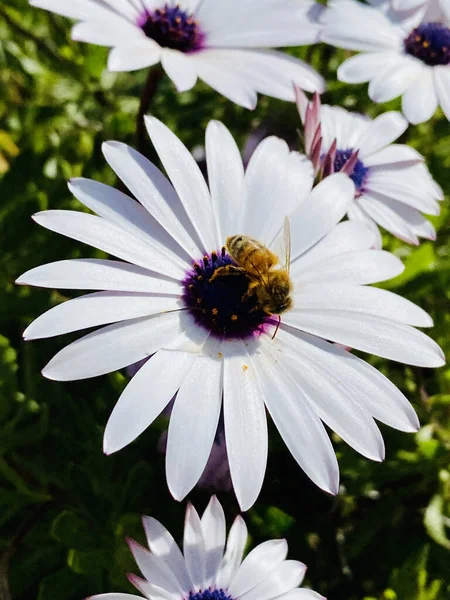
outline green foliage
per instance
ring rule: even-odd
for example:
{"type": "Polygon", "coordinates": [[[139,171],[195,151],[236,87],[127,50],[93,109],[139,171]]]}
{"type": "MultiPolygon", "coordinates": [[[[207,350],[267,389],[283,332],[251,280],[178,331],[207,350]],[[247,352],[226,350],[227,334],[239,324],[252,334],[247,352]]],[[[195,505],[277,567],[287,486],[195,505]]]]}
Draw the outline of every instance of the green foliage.
{"type": "MultiPolygon", "coordinates": [[[[106,49],[71,42],[68,20],[29,7],[27,0],[3,0],[0,9],[0,407],[0,588],[3,600],[78,600],[94,593],[131,590],[124,573],[136,569],[124,540],[126,535],[144,541],[139,515],[151,514],[169,526],[179,540],[181,536],[184,507],[171,499],[165,482],[163,458],[156,446],[163,426],[156,425],[116,456],[106,457],[101,453],[102,433],[112,407],[126,380],[125,373],[69,384],[44,381],[39,372],[48,360],[68,339],[23,343],[21,333],[34,317],[66,298],[59,292],[15,287],[14,279],[29,268],[58,259],[102,254],[33,225],[31,214],[49,208],[82,210],[66,189],[67,178],[83,175],[115,186],[115,177],[100,154],[103,140],[116,139],[135,145],[135,118],[146,72],[115,75],[105,72],[106,49]]],[[[415,436],[383,428],[388,453],[384,464],[369,463],[334,435],[342,476],[342,493],[335,499],[322,494],[301,472],[273,429],[267,477],[260,500],[247,517],[253,544],[272,536],[288,538],[291,556],[308,564],[307,583],[333,600],[444,600],[450,597],[450,368],[431,370],[413,369],[373,358],[373,363],[402,389],[419,413],[423,429],[415,436]]],[[[205,126],[212,117],[225,121],[241,145],[261,125],[296,145],[298,121],[295,106],[262,97],[253,113],[235,106],[201,83],[181,96],[164,78],[151,111],[169,125],[191,149],[202,144],[205,126]]],[[[413,248],[386,236],[386,245],[406,262],[406,272],[384,286],[420,304],[436,320],[431,335],[449,352],[450,257],[448,207],[444,201],[442,215],[434,220],[439,231],[438,240],[413,248]]],[[[399,109],[398,100],[385,107],[370,104],[364,86],[347,86],[336,81],[336,69],[346,53],[321,46],[294,51],[321,71],[330,83],[325,101],[375,116],[388,108],[399,109]]],[[[403,138],[426,156],[433,174],[448,194],[450,190],[450,125],[440,113],[428,123],[409,129],[403,138]]],[[[233,495],[221,493],[229,520],[238,510],[233,495]]],[[[195,491],[191,497],[201,510],[206,505],[210,491],[195,491]]],[[[155,158],[149,143],[146,154],[155,158]]]]}

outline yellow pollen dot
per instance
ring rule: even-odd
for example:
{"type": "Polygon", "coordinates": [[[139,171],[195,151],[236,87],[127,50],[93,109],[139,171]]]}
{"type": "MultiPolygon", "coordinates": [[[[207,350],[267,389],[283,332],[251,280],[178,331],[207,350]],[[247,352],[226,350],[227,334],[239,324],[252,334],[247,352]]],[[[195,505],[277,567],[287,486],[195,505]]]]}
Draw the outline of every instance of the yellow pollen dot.
{"type": "Polygon", "coordinates": [[[422,41],[421,40],[421,36],[417,35],[415,37],[415,41],[418,42],[422,41]]]}
{"type": "Polygon", "coordinates": [[[202,299],[201,298],[197,298],[196,302],[198,303],[196,304],[201,304],[202,303],[202,299]]]}
{"type": "Polygon", "coordinates": [[[429,43],[428,41],[424,41],[422,44],[422,45],[424,48],[428,48],[429,47],[429,43]]]}
{"type": "Polygon", "coordinates": [[[238,316],[235,314],[234,313],[231,317],[232,322],[233,321],[237,321],[238,320],[238,316]]]}
{"type": "Polygon", "coordinates": [[[217,308],[213,308],[212,311],[211,311],[214,316],[216,316],[220,313],[219,312],[217,308]]]}
{"type": "Polygon", "coordinates": [[[244,364],[242,367],[242,369],[244,372],[248,370],[249,367],[248,366],[244,364]]]}
{"type": "Polygon", "coordinates": [[[175,20],[175,21],[178,25],[181,21],[181,17],[176,17],[175,20]]]}

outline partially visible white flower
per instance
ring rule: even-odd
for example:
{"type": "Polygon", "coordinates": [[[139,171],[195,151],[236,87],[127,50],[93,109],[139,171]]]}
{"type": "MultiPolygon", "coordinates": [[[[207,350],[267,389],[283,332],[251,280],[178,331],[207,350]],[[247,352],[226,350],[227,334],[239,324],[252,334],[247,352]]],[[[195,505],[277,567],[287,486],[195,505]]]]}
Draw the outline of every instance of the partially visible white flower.
{"type": "Polygon", "coordinates": [[[450,4],[449,0],[392,0],[392,6],[396,11],[405,12],[420,12],[421,15],[428,19],[434,19],[439,10],[443,12],[450,18],[450,4]]]}
{"type": "MultiPolygon", "coordinates": [[[[408,123],[400,113],[392,111],[381,115],[374,119],[336,107],[321,104],[317,94],[311,103],[301,91],[297,88],[297,104],[304,127],[305,149],[321,178],[336,172],[345,172],[355,184],[355,198],[347,213],[348,218],[363,221],[370,226],[379,225],[397,237],[409,243],[419,245],[419,237],[434,240],[436,236],[434,227],[421,213],[438,215],[441,210],[437,201],[443,199],[442,190],[432,178],[424,162],[424,157],[408,145],[392,143],[407,129],[408,123]]],[[[382,241],[377,227],[375,227],[378,237],[378,247],[382,241]]]]}
{"type": "Polygon", "coordinates": [[[331,0],[321,19],[324,26],[321,40],[333,45],[362,53],[346,60],[338,69],[338,79],[350,83],[369,82],[369,97],[376,102],[387,102],[402,95],[402,112],[411,123],[417,124],[431,119],[439,104],[448,119],[450,118],[450,18],[437,5],[431,5],[432,12],[427,11],[424,16],[422,10],[412,14],[404,14],[386,9],[386,2],[376,7],[353,0],[331,0]]]}
{"type": "Polygon", "coordinates": [[[160,63],[180,92],[191,89],[199,78],[235,103],[251,109],[257,105],[257,92],[288,101],[294,101],[292,81],[307,91],[324,91],[324,79],[304,62],[284,54],[263,48],[284,47],[317,43],[319,36],[318,18],[323,7],[312,0],[222,0],[76,0],[31,0],[30,4],[79,21],[72,30],[72,39],[112,48],[107,62],[110,71],[132,71],[160,63]]]}
{"type": "Polygon", "coordinates": [[[137,201],[111,187],[86,179],[71,180],[70,188],[76,197],[99,216],[74,211],[50,210],[33,216],[41,226],[92,246],[122,260],[82,259],[55,262],[32,269],[20,277],[17,283],[52,288],[101,290],[60,304],[40,316],[23,334],[26,339],[49,337],[93,327],[101,327],[62,349],[42,370],[45,377],[65,382],[103,375],[150,357],[127,385],[112,412],[104,434],[104,451],[110,455],[138,438],[176,395],[169,423],[166,466],[168,487],[176,499],[182,500],[200,479],[207,463],[223,410],[227,453],[234,490],[243,511],[253,505],[263,485],[268,453],[267,410],[293,456],[311,479],[324,490],[336,494],[339,487],[339,468],[324,422],[365,457],[381,461],[384,456],[384,442],[374,419],[406,432],[418,429],[417,415],[403,394],[386,378],[366,362],[329,342],[334,342],[400,362],[425,367],[444,365],[443,353],[434,341],[413,327],[431,327],[432,319],[416,305],[388,291],[367,286],[396,276],[405,269],[400,260],[388,252],[373,250],[374,234],[361,223],[340,222],[354,199],[354,184],[348,177],[337,172],[313,187],[314,173],[309,159],[289,150],[285,141],[269,136],[256,148],[245,172],[240,152],[229,131],[219,122],[210,123],[205,134],[209,189],[191,153],[167,127],[153,117],[145,119],[153,143],[171,182],[148,160],[128,146],[113,141],[103,145],[105,157],[137,201]],[[292,245],[290,272],[292,309],[281,314],[281,322],[251,290],[249,271],[238,266],[227,250],[227,236],[249,235],[284,260],[280,244],[286,214],[290,218],[292,245]]]}
{"type": "Polygon", "coordinates": [[[201,518],[193,506],[188,504],[184,526],[183,551],[179,548],[171,534],[161,523],[152,517],[144,516],[143,523],[149,550],[133,540],[128,540],[129,546],[142,575],[129,574],[128,579],[143,596],[117,593],[109,593],[92,596],[88,600],[142,600],[142,596],[150,600],[274,600],[326,600],[323,596],[307,588],[300,588],[307,568],[302,562],[287,559],[288,546],[285,539],[277,539],[264,542],[257,546],[244,558],[244,552],[247,541],[247,526],[240,515],[235,519],[227,537],[224,511],[219,501],[213,496],[201,518]]]}

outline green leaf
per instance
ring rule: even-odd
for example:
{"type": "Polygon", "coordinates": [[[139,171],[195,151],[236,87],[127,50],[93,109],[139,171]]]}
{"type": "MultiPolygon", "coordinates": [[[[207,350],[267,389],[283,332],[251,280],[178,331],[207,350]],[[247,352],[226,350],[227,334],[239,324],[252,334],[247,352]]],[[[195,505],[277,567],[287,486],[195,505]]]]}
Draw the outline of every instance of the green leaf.
{"type": "Polygon", "coordinates": [[[440,495],[434,495],[425,512],[424,521],[425,528],[432,539],[442,546],[449,550],[450,550],[450,540],[447,535],[445,521],[445,515],[443,514],[444,506],[444,498],[440,495]]]}
{"type": "Polygon", "coordinates": [[[68,548],[80,550],[96,546],[96,537],[91,526],[82,518],[73,512],[68,510],[64,510],[53,521],[50,532],[52,538],[63,545],[68,548]]]}

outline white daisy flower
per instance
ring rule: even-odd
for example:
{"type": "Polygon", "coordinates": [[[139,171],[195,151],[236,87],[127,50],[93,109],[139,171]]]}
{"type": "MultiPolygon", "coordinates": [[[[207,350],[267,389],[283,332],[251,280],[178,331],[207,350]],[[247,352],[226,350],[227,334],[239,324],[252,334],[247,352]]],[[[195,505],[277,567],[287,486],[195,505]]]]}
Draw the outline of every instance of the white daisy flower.
{"type": "MultiPolygon", "coordinates": [[[[227,539],[225,516],[220,502],[213,496],[201,518],[191,504],[187,505],[183,541],[183,553],[170,533],[158,520],[148,516],[142,517],[149,550],[133,540],[128,540],[129,546],[143,577],[129,573],[128,578],[144,597],[153,600],[169,599],[174,600],[308,600],[326,600],[323,596],[307,588],[299,589],[308,567],[299,561],[286,560],[288,549],[286,539],[277,539],[264,542],[258,545],[243,558],[248,536],[245,522],[240,515],[234,521],[227,539]]],[[[142,600],[141,596],[119,593],[108,593],[92,596],[86,600],[142,600]]]]}
{"type": "Polygon", "coordinates": [[[355,0],[331,0],[322,18],[324,26],[322,40],[334,46],[363,52],[346,60],[338,69],[338,79],[350,83],[361,83],[369,81],[369,96],[373,101],[382,103],[402,95],[402,112],[411,123],[418,124],[431,118],[439,104],[447,118],[450,119],[450,18],[433,6],[433,14],[422,18],[420,11],[413,17],[383,10],[383,8],[366,5],[355,0]]]}
{"type": "Polygon", "coordinates": [[[74,179],[69,186],[76,197],[99,216],[79,212],[52,210],[36,214],[34,220],[46,228],[88,244],[125,261],[90,259],[65,260],[37,267],[20,277],[17,283],[53,288],[102,290],[56,306],[33,322],[24,334],[26,339],[44,338],[113,322],[62,349],[42,371],[50,380],[69,381],[102,375],[151,356],[129,383],[114,408],[105,430],[104,451],[113,454],[134,440],[152,423],[176,393],[168,431],[166,466],[169,489],[176,499],[183,499],[201,477],[209,456],[222,409],[226,443],[233,488],[243,511],[253,505],[260,491],[265,474],[268,446],[266,407],[293,455],[310,478],[325,491],[337,494],[339,474],[334,452],[322,420],[362,454],[377,461],[384,458],[383,440],[373,417],[403,431],[415,431],[419,425],[414,410],[396,387],[369,364],[330,343],[334,342],[408,364],[434,368],[444,363],[442,351],[430,338],[410,326],[431,326],[431,318],[417,306],[388,291],[364,286],[396,276],[404,270],[401,261],[388,252],[370,250],[375,236],[364,226],[350,221],[336,226],[353,202],[354,184],[345,174],[332,174],[311,191],[313,175],[311,162],[297,153],[290,153],[286,143],[275,137],[264,139],[252,156],[245,174],[239,150],[229,131],[219,122],[209,123],[206,138],[209,190],[191,153],[167,127],[154,118],[146,118],[148,131],[170,181],[146,158],[122,143],[110,142],[103,145],[106,159],[139,203],[115,189],[91,180],[74,179]],[[267,271],[276,257],[267,254],[262,243],[278,255],[285,216],[289,214],[292,233],[290,279],[273,266],[269,299],[278,301],[270,316],[266,281],[247,260],[245,269],[230,255],[231,241],[240,244],[242,235],[254,237],[261,266],[267,271]]]}
{"type": "Polygon", "coordinates": [[[297,104],[304,127],[305,149],[320,177],[325,177],[335,172],[346,172],[355,184],[355,198],[347,213],[348,218],[363,221],[376,230],[379,248],[382,243],[377,224],[397,237],[409,243],[419,245],[419,236],[433,240],[437,238],[434,226],[420,213],[438,215],[441,210],[437,201],[443,199],[442,190],[432,178],[424,162],[424,157],[408,145],[392,143],[407,129],[408,123],[400,113],[392,111],[381,115],[373,120],[360,114],[350,112],[340,107],[321,105],[319,95],[315,95],[310,103],[303,92],[297,88],[297,104]]]}
{"type": "Polygon", "coordinates": [[[324,91],[324,79],[304,62],[284,54],[262,48],[294,46],[317,43],[319,36],[318,18],[323,8],[313,0],[184,0],[31,0],[30,4],[78,20],[72,31],[72,39],[111,47],[107,66],[110,71],[132,71],[160,63],[180,92],[191,89],[199,78],[235,103],[251,109],[257,105],[257,92],[288,101],[294,101],[292,81],[307,91],[324,91]]]}

